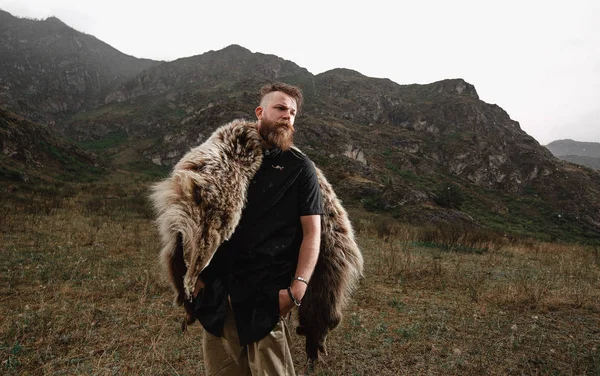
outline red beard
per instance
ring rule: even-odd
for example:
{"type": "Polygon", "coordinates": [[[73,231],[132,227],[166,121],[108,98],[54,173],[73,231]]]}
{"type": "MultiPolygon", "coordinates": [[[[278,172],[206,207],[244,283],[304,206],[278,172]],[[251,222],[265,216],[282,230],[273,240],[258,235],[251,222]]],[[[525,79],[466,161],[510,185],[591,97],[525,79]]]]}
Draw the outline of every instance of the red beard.
{"type": "Polygon", "coordinates": [[[289,150],[293,144],[293,137],[294,127],[287,121],[271,121],[264,118],[261,121],[260,134],[264,141],[273,146],[285,151],[289,150]]]}

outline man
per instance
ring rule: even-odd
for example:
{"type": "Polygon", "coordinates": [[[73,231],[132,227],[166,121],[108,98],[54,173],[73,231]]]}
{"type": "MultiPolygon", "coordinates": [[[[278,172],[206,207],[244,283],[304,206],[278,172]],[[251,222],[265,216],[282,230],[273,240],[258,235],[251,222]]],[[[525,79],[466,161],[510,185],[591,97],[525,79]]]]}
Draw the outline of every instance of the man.
{"type": "Polygon", "coordinates": [[[231,239],[220,246],[211,262],[198,279],[194,293],[196,297],[195,313],[205,329],[203,341],[204,364],[207,375],[295,375],[290,349],[290,337],[285,318],[295,305],[300,305],[318,259],[322,208],[321,192],[313,163],[304,154],[292,149],[295,118],[302,102],[302,94],[297,87],[279,83],[265,86],[261,89],[260,105],[255,110],[257,120],[256,127],[261,137],[264,152],[263,161],[248,190],[247,203],[237,227],[231,239]]]}
{"type": "Polygon", "coordinates": [[[176,295],[176,303],[186,308],[184,328],[198,319],[204,327],[203,347],[206,375],[294,375],[290,351],[290,338],[285,318],[294,306],[298,307],[298,333],[305,336],[307,358],[314,361],[326,352],[325,343],[328,333],[339,325],[344,309],[362,274],[363,258],[357,246],[348,216],[328,181],[306,156],[293,146],[294,121],[303,101],[299,88],[279,83],[262,87],[260,104],[256,109],[257,122],[237,120],[220,127],[202,144],[189,151],[177,164],[169,177],[153,186],[152,200],[157,214],[157,222],[162,244],[160,264],[176,295]]]}

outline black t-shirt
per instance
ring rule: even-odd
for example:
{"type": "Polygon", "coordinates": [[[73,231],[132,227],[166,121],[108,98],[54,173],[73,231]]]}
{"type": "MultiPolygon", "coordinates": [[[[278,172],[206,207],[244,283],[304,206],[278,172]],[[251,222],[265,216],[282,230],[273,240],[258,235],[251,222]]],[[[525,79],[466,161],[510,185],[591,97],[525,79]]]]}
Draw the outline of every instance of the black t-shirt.
{"type": "Polygon", "coordinates": [[[239,223],[231,239],[220,246],[209,265],[201,274],[206,286],[195,302],[196,314],[207,331],[217,336],[222,335],[228,295],[230,297],[240,341],[244,345],[258,341],[270,332],[279,320],[279,291],[288,287],[295,271],[302,237],[301,216],[322,214],[322,198],[314,165],[305,155],[293,150],[283,152],[278,149],[264,151],[263,163],[249,186],[247,203],[239,223]]]}

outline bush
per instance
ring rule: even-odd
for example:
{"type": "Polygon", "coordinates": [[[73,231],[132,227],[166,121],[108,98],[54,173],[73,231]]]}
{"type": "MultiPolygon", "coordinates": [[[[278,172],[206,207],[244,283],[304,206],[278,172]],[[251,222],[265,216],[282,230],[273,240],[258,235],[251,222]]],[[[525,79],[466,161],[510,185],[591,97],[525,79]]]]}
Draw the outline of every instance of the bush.
{"type": "Polygon", "coordinates": [[[434,199],[435,203],[442,207],[452,209],[460,209],[465,200],[464,196],[461,190],[457,185],[450,183],[444,184],[434,193],[436,197],[434,199]]]}

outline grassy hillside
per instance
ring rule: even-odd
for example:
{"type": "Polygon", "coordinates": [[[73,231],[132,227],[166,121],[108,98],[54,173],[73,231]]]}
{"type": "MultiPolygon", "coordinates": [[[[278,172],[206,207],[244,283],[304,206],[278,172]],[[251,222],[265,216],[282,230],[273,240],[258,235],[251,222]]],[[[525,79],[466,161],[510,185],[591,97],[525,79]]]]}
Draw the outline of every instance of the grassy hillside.
{"type": "MultiPolygon", "coordinates": [[[[350,375],[591,374],[600,374],[600,248],[509,239],[490,231],[466,231],[450,227],[413,227],[355,208],[350,212],[366,262],[365,277],[345,314],[344,322],[328,339],[329,356],[316,368],[315,375],[350,375]]],[[[0,184],[0,249],[3,255],[0,266],[0,358],[3,375],[32,374],[202,374],[201,331],[197,324],[182,334],[180,327],[183,311],[171,303],[172,296],[166,283],[157,277],[158,238],[146,197],[152,179],[145,174],[119,173],[92,183],[37,185],[22,183],[0,184]]],[[[294,335],[293,351],[298,373],[305,368],[302,339],[294,335]]]]}
{"type": "Polygon", "coordinates": [[[99,158],[94,154],[87,152],[73,144],[59,137],[46,125],[32,122],[0,106],[0,141],[2,148],[0,155],[0,179],[9,181],[50,180],[56,179],[61,180],[73,180],[80,181],[98,178],[101,174],[102,170],[99,158]]]}

